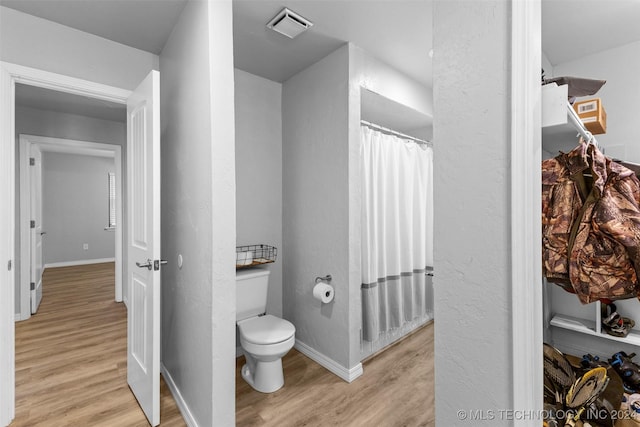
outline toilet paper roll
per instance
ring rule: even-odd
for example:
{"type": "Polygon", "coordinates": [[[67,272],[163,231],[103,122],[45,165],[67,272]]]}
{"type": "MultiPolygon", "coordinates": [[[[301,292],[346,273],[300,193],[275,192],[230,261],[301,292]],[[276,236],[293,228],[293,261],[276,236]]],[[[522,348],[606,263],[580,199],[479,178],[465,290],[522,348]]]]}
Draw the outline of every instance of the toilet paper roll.
{"type": "Polygon", "coordinates": [[[314,286],[313,291],[313,295],[315,299],[319,300],[323,303],[328,303],[332,301],[334,297],[334,287],[324,282],[320,282],[314,286]]]}

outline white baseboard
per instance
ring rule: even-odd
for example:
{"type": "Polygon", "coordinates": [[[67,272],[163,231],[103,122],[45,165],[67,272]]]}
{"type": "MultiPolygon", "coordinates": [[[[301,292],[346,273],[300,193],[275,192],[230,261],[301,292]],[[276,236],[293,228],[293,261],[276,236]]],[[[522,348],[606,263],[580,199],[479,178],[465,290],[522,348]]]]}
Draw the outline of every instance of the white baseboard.
{"type": "Polygon", "coordinates": [[[321,353],[304,343],[298,340],[293,347],[328,370],[347,382],[350,383],[363,374],[363,368],[361,363],[359,363],[351,369],[347,369],[332,359],[321,353]]]}
{"type": "Polygon", "coordinates": [[[53,268],[60,267],[75,266],[82,265],[97,264],[102,263],[115,262],[115,258],[99,258],[101,259],[96,259],[82,260],[62,262],[48,263],[44,265],[44,268],[53,268]]]}
{"type": "Polygon", "coordinates": [[[15,319],[16,323],[17,321],[21,321],[22,320],[21,313],[15,313],[15,319]]]}
{"type": "Polygon", "coordinates": [[[237,358],[244,355],[244,353],[241,346],[237,346],[239,347],[236,347],[236,358],[237,358]]]}
{"type": "Polygon", "coordinates": [[[167,385],[172,395],[185,422],[188,427],[198,427],[197,423],[175,383],[173,379],[168,371],[165,366],[161,362],[161,373],[164,378],[167,385]]]}

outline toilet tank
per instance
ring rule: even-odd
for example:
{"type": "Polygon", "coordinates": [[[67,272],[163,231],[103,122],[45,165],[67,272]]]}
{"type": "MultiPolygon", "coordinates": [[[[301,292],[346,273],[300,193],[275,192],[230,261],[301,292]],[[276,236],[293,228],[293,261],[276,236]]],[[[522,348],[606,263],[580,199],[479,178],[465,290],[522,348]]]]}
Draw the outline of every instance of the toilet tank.
{"type": "Polygon", "coordinates": [[[242,320],[262,314],[266,312],[267,295],[269,275],[270,271],[265,269],[253,268],[236,271],[236,321],[242,320]]]}

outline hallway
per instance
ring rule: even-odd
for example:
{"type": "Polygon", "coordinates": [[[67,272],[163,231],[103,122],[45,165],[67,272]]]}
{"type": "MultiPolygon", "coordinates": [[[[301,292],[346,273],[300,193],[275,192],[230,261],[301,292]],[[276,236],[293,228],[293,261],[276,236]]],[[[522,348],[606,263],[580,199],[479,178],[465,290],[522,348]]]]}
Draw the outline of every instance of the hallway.
{"type": "MultiPolygon", "coordinates": [[[[114,302],[114,263],[79,266],[46,269],[43,279],[43,298],[38,313],[28,320],[16,323],[16,417],[11,426],[149,426],[126,382],[127,346],[127,318],[124,304],[114,302]]],[[[161,379],[161,426],[185,426],[184,422],[166,384],[161,379]]]]}

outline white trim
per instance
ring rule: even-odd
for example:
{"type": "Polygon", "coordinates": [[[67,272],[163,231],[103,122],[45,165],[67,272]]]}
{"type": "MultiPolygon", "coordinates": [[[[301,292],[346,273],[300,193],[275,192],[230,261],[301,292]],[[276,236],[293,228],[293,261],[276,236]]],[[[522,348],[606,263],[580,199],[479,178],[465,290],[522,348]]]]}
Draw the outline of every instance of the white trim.
{"type": "MultiPolygon", "coordinates": [[[[20,193],[30,192],[28,166],[28,155],[30,145],[37,145],[44,152],[53,152],[102,157],[114,158],[116,182],[116,224],[123,219],[122,200],[122,147],[118,145],[40,136],[25,134],[20,134],[20,193]]],[[[115,232],[115,302],[123,302],[123,261],[122,256],[123,234],[122,227],[116,227],[115,232]]],[[[20,216],[21,261],[29,259],[30,237],[29,216],[22,213],[30,211],[30,197],[20,197],[20,216]]],[[[29,263],[21,262],[21,301],[20,305],[23,320],[30,318],[30,301],[29,282],[30,270],[29,263]]],[[[69,265],[84,265],[73,261],[69,265]]]]}
{"type": "Polygon", "coordinates": [[[243,350],[241,346],[236,346],[236,358],[243,356],[244,354],[243,350]]]}
{"type": "Polygon", "coordinates": [[[0,426],[9,425],[15,416],[15,273],[15,199],[15,111],[14,107],[15,89],[14,78],[4,67],[0,65],[0,180],[3,184],[0,188],[0,244],[0,350],[0,406],[0,426]],[[9,262],[13,264],[13,268],[9,269],[5,267],[9,262]]]}
{"type": "Polygon", "coordinates": [[[125,104],[131,91],[45,71],[0,61],[0,178],[5,183],[0,190],[0,198],[3,202],[0,206],[0,346],[0,418],[0,426],[9,424],[15,416],[15,279],[14,268],[9,271],[4,268],[7,262],[15,263],[16,256],[14,244],[15,220],[15,84],[20,83],[125,104]]]}
{"type": "Polygon", "coordinates": [[[126,101],[131,94],[131,91],[85,80],[16,64],[0,61],[0,66],[4,69],[9,72],[14,82],[68,93],[112,102],[126,105],[126,101]]]}
{"type": "Polygon", "coordinates": [[[355,366],[349,369],[345,368],[337,362],[302,342],[296,339],[295,348],[303,354],[333,373],[348,383],[352,382],[363,374],[363,368],[361,363],[359,363],[355,366]]]}
{"type": "MultiPolygon", "coordinates": [[[[540,111],[541,95],[540,80],[541,56],[541,0],[513,0],[512,4],[511,77],[511,233],[512,259],[512,346],[513,409],[531,412],[541,411],[543,407],[542,360],[540,356],[543,332],[541,255],[541,227],[540,220],[541,198],[541,115],[540,111]]],[[[514,426],[531,425],[530,419],[514,419],[514,426]]]]}
{"type": "Polygon", "coordinates": [[[161,373],[164,378],[167,385],[180,411],[184,420],[188,427],[198,427],[198,423],[197,423],[186,402],[182,396],[175,382],[166,367],[161,362],[161,373]]]}
{"type": "Polygon", "coordinates": [[[53,268],[73,266],[85,265],[115,262],[117,258],[101,258],[99,259],[92,259],[71,261],[61,262],[48,263],[44,265],[44,268],[53,268]]]}

